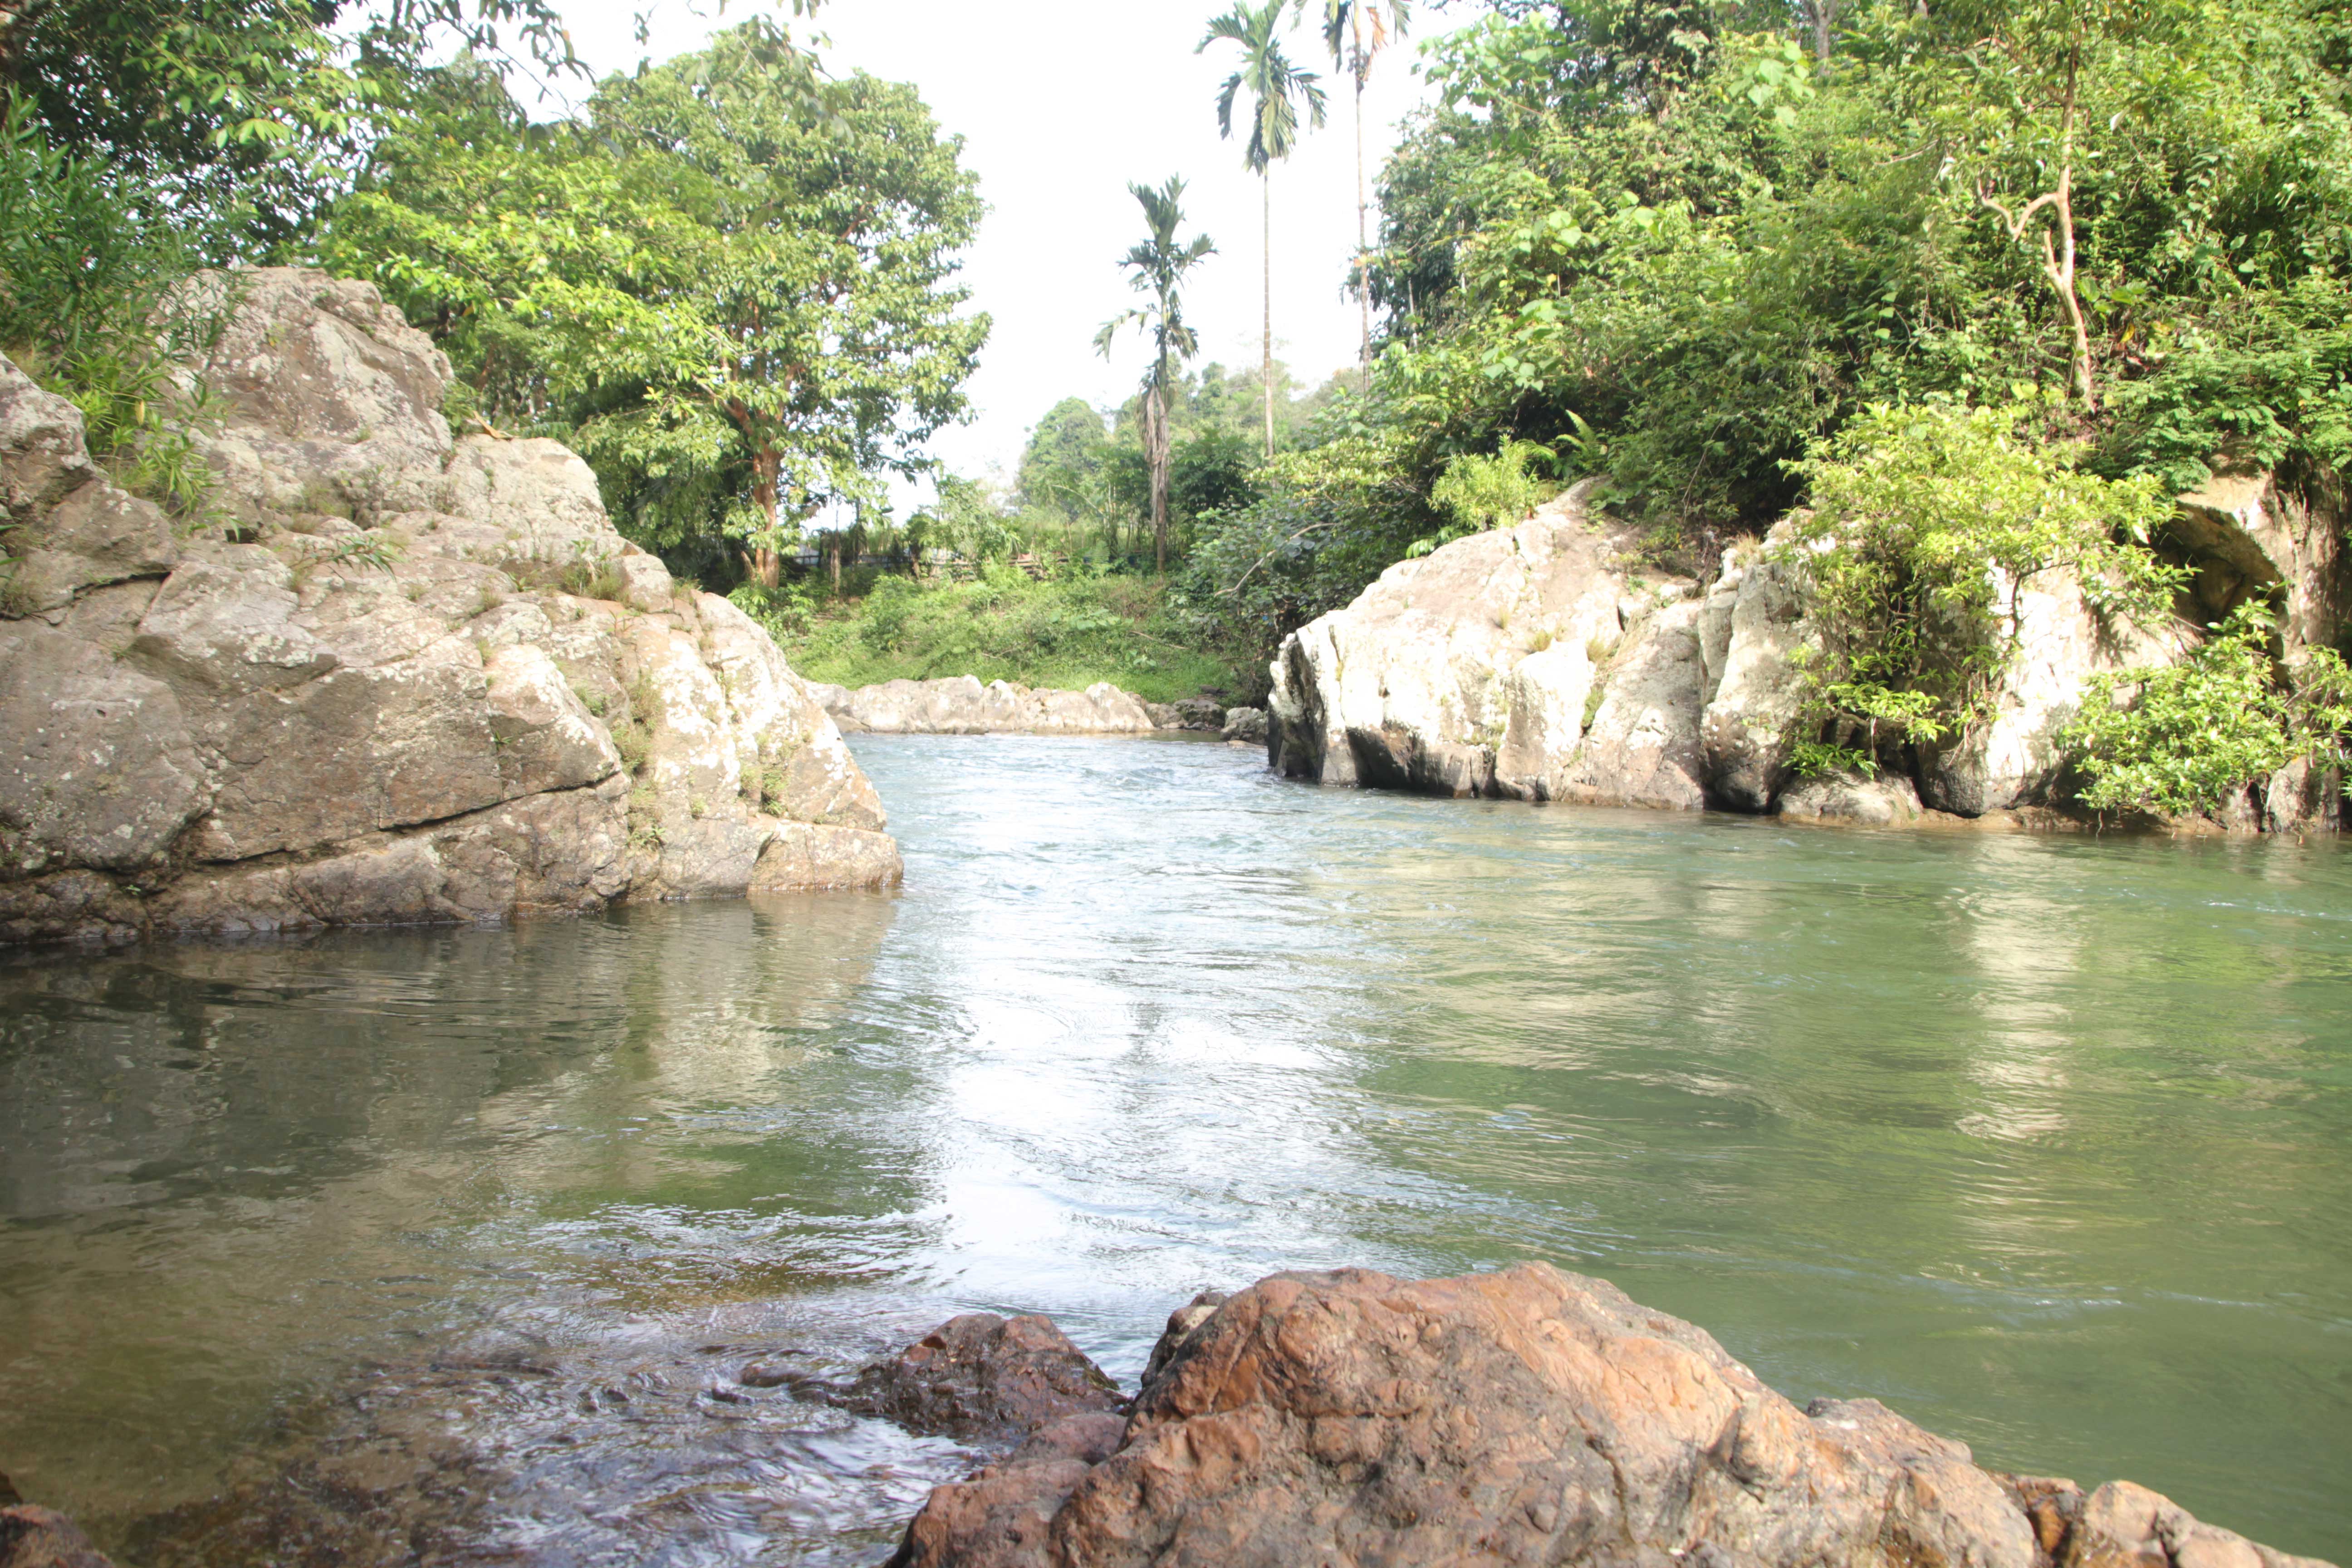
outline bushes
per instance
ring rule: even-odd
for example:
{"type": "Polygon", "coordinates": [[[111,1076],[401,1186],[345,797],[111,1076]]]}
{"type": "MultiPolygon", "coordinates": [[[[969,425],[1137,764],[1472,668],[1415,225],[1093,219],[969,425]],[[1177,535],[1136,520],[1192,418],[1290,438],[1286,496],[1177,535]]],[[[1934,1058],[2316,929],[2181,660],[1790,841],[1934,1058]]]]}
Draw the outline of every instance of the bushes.
{"type": "Polygon", "coordinates": [[[1882,742],[1932,741],[1986,718],[2016,640],[2016,595],[2036,576],[2057,570],[2074,574],[2101,609],[2153,623],[2166,616],[2179,575],[2145,548],[2150,532],[2170,514],[2170,501],[2152,479],[2110,481],[2079,470],[2080,448],[2047,440],[2039,408],[2016,405],[1992,408],[1948,404],[1872,406],[1801,466],[1816,504],[1780,552],[1782,566],[1807,578],[1821,643],[1802,673],[1807,693],[1794,765],[1809,773],[1842,766],[1874,771],[1882,742]]]}
{"type": "Polygon", "coordinates": [[[1229,662],[1181,646],[1181,630],[1168,616],[1162,585],[1142,577],[1072,575],[1038,583],[1013,569],[991,567],[973,584],[929,584],[897,575],[880,577],[862,600],[840,600],[821,610],[790,589],[758,605],[736,600],[771,629],[798,672],[812,679],[854,687],[895,679],[926,679],[971,674],[984,681],[1001,679],[1032,686],[1078,689],[1106,679],[1153,700],[1169,700],[1231,688],[1235,675],[1229,662]]]}
{"type": "Polygon", "coordinates": [[[0,350],[47,389],[73,401],[84,416],[89,449],[127,486],[184,516],[197,512],[209,486],[210,471],[194,452],[186,429],[209,415],[202,383],[184,389],[175,378],[174,363],[198,353],[218,329],[226,310],[194,307],[177,291],[197,265],[192,244],[173,218],[167,194],[114,172],[103,159],[57,148],[13,98],[0,116],[0,350]]]}
{"type": "Polygon", "coordinates": [[[2078,798],[2095,811],[2218,812],[2231,796],[2298,759],[2338,769],[2347,762],[2346,733],[2352,729],[2352,671],[2333,649],[2314,649],[2305,663],[2280,675],[2271,658],[2272,625],[2261,607],[2243,604],[2179,666],[2095,677],[2065,743],[2080,752],[2082,771],[2088,782],[2078,798]]]}
{"type": "Polygon", "coordinates": [[[1436,534],[1417,541],[1407,550],[1408,556],[1419,557],[1454,539],[1519,522],[1553,492],[1553,488],[1529,471],[1531,463],[1550,461],[1549,450],[1534,442],[1506,441],[1496,454],[1465,453],[1452,459],[1431,490],[1431,502],[1452,519],[1452,525],[1436,534]]]}

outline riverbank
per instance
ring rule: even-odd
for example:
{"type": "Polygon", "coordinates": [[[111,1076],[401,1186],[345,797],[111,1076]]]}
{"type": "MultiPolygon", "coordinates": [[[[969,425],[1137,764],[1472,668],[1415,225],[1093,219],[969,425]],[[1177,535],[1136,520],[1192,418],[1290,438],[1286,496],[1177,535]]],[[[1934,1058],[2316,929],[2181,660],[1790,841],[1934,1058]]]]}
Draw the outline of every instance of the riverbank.
{"type": "Polygon", "coordinates": [[[898,680],[923,681],[971,675],[981,681],[1076,690],[1108,682],[1151,702],[1171,703],[1212,693],[1241,701],[1252,681],[1227,658],[1199,647],[1192,629],[1172,611],[1165,580],[1142,575],[1094,574],[1071,568],[1040,581],[1004,567],[987,570],[977,582],[921,581],[863,569],[846,594],[825,594],[821,584],[803,584],[774,597],[740,591],[735,599],[770,628],[795,668],[811,680],[852,689],[898,680]]]}

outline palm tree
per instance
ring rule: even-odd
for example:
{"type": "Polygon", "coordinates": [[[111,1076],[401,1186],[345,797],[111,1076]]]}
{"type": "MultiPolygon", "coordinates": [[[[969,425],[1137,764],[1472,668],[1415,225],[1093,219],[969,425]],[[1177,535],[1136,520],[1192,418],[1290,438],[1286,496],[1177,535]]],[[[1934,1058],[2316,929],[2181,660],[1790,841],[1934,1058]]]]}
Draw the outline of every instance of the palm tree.
{"type": "MultiPolygon", "coordinates": [[[[1363,98],[1374,60],[1391,42],[1402,37],[1410,25],[1411,6],[1407,0],[1324,0],[1324,38],[1336,68],[1352,75],[1355,95],[1356,176],[1359,224],[1359,289],[1361,317],[1361,366],[1365,393],[1370,391],[1370,333],[1369,279],[1363,276],[1369,258],[1368,205],[1366,194],[1363,98]]],[[[1294,0],[1302,14],[1307,0],[1294,0]]]]}
{"type": "Polygon", "coordinates": [[[1159,189],[1131,183],[1129,188],[1144,210],[1148,237],[1130,248],[1121,264],[1131,270],[1130,283],[1138,290],[1154,295],[1151,302],[1128,310],[1101,327],[1094,342],[1107,359],[1118,332],[1132,323],[1154,338],[1155,360],[1143,383],[1143,437],[1150,477],[1150,507],[1157,569],[1164,574],[1167,564],[1169,483],[1171,447],[1169,426],[1173,364],[1198,353],[1198,337],[1182,318],[1180,287],[1188,271],[1216,250],[1213,241],[1203,234],[1180,243],[1176,233],[1185,221],[1180,200],[1186,185],[1173,175],[1159,189]]]}
{"type": "Polygon", "coordinates": [[[1238,44],[1243,51],[1243,65],[1222,87],[1216,105],[1221,135],[1232,137],[1234,108],[1237,94],[1246,86],[1254,99],[1251,124],[1244,159],[1245,166],[1261,176],[1265,243],[1263,365],[1266,455],[1271,458],[1274,447],[1274,384],[1271,328],[1271,233],[1270,172],[1273,162],[1290,155],[1298,136],[1298,102],[1306,104],[1313,128],[1325,123],[1326,99],[1316,74],[1293,68],[1276,34],[1286,0],[1268,0],[1256,10],[1238,0],[1231,11],[1213,20],[1195,53],[1223,38],[1238,44]]]}

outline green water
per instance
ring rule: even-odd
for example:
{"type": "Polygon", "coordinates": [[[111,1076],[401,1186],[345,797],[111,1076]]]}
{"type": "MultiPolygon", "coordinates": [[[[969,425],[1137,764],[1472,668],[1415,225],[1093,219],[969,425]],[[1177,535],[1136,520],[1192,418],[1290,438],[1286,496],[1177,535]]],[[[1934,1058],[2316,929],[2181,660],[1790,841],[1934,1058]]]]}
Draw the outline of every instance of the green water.
{"type": "Polygon", "coordinates": [[[911,1500],[962,1457],[778,1396],[728,1409],[728,1456],[678,1479],[709,1419],[598,1426],[581,1415],[622,1363],[688,1400],[740,1342],[789,1341],[820,1367],[845,1367],[900,1334],[967,1306],[1046,1310],[1123,1378],[1181,1297],[1286,1267],[1359,1263],[1423,1275],[1546,1258],[1701,1323],[1790,1395],[1873,1394],[2003,1468],[2150,1484],[2207,1518],[2289,1550],[2352,1561],[2352,861],[2333,846],[1842,832],[1748,820],[1427,801],[1280,784],[1249,753],[1208,744],[940,739],[862,741],[908,857],[905,893],[632,910],[604,920],[19,961],[0,969],[0,1466],[27,1495],[84,1511],[115,1544],[168,1539],[151,1516],[276,1460],[287,1415],[444,1346],[524,1335],[564,1392],[467,1405],[461,1426],[531,1503],[464,1528],[527,1562],[709,1561],[877,1561],[911,1500]],[[566,1492],[627,1492],[636,1512],[550,1526],[566,1492]]]}

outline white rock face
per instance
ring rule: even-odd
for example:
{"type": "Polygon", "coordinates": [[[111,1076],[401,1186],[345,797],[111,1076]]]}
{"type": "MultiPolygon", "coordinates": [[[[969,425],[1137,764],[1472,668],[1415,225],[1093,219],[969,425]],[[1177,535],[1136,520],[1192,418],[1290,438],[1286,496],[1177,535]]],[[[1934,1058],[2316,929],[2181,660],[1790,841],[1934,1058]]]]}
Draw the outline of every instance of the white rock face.
{"type": "Polygon", "coordinates": [[[1031,688],[1001,680],[985,684],[968,675],[924,681],[899,679],[851,690],[833,685],[812,688],[839,725],[851,732],[909,734],[1145,734],[1159,728],[1144,701],[1108,682],[1099,682],[1081,691],[1031,688]]]}
{"type": "Polygon", "coordinates": [[[1601,674],[1603,695],[1581,745],[1550,798],[1569,802],[1672,810],[1699,810],[1706,805],[1699,719],[1707,689],[1702,633],[1706,611],[1698,603],[1667,605],[1628,635],[1625,644],[1601,674]]]}
{"type": "Polygon", "coordinates": [[[1701,722],[1701,748],[1709,795],[1736,809],[1757,812],[1767,810],[1786,781],[1793,725],[1803,699],[1797,659],[1801,650],[1818,646],[1818,639],[1805,622],[1805,599],[1798,570],[1773,556],[1790,539],[1786,521],[1769,533],[1762,547],[1744,552],[1735,576],[1729,568],[1706,604],[1706,637],[1722,637],[1718,668],[1709,687],[1701,722]]]}
{"type": "Polygon", "coordinates": [[[268,269],[196,285],[239,303],[204,373],[226,396],[226,426],[205,440],[244,543],[215,531],[181,539],[162,511],[119,490],[88,460],[78,415],[0,360],[0,482],[16,553],[0,626],[0,940],[125,939],[157,931],[267,931],[592,909],[614,899],[739,894],[751,888],[887,885],[899,875],[882,806],[822,707],[762,631],[720,597],[686,592],[610,526],[586,464],[553,442],[452,438],[437,409],[447,363],[364,286],[294,269],[268,269]]]}
{"type": "Polygon", "coordinates": [[[1268,745],[1272,763],[1285,773],[1332,784],[1361,784],[1461,795],[1504,792],[1542,796],[1577,747],[1594,650],[1614,647],[1623,628],[1619,607],[1630,586],[1612,563],[1623,546],[1591,521],[1581,486],[1516,527],[1474,535],[1390,569],[1348,608],[1324,616],[1285,640],[1272,669],[1268,745]],[[1507,774],[1498,780],[1497,757],[1508,748],[1507,774]]]}
{"type": "MultiPolygon", "coordinates": [[[[2170,664],[2187,647],[2184,636],[2155,637],[2117,617],[2103,616],[2093,607],[2073,573],[2054,569],[2039,574],[2014,592],[2017,643],[1997,694],[1997,710],[1992,721],[1920,751],[1917,773],[1921,797],[1930,807],[1968,816],[2051,801],[2063,766],[2059,735],[2078,714],[2084,686],[2095,673],[2170,664]]],[[[2005,601],[2011,587],[1998,584],[2005,601]]]]}

